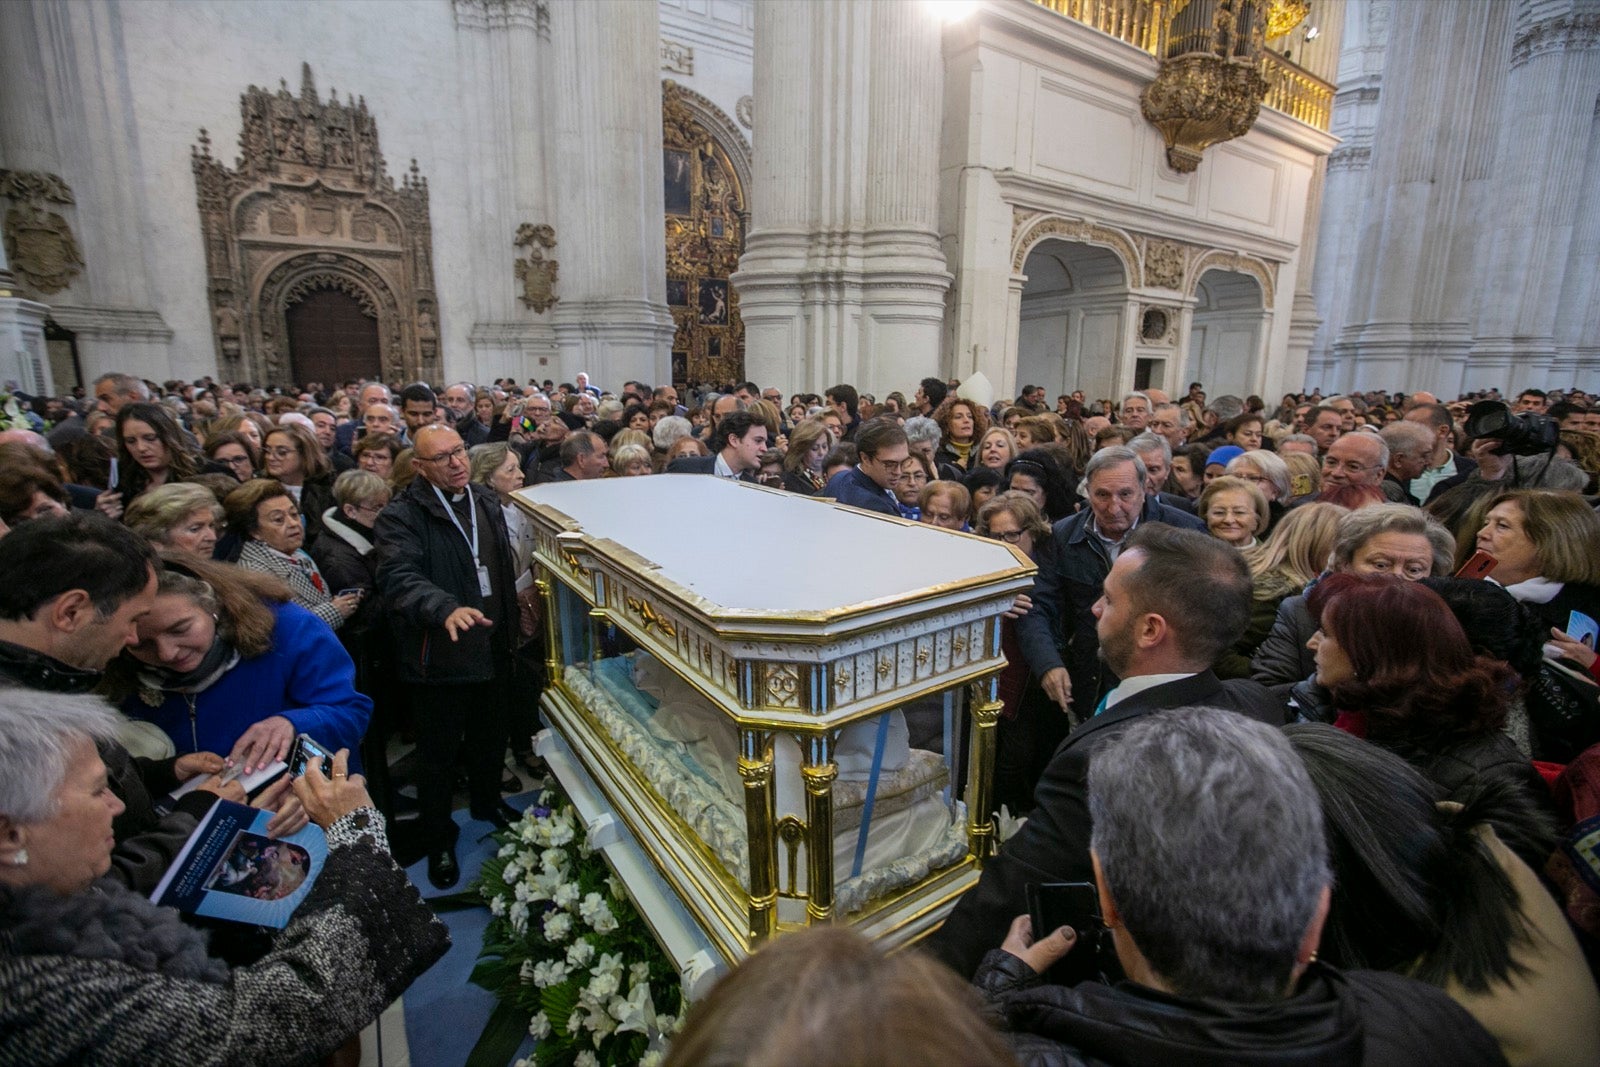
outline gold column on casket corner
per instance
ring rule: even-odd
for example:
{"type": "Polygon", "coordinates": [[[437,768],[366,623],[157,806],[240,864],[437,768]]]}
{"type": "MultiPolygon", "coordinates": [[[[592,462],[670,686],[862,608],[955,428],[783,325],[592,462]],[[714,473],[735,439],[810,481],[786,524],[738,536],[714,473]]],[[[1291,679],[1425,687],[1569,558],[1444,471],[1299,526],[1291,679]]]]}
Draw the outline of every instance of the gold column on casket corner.
{"type": "MultiPolygon", "coordinates": [[[[665,475],[536,486],[516,494],[536,531],[535,574],[544,597],[551,681],[541,707],[549,728],[540,748],[587,824],[610,815],[621,823],[604,853],[679,966],[696,944],[713,946],[723,962],[736,961],[773,934],[810,923],[844,921],[891,945],[910,943],[937,927],[994,847],[990,814],[1001,618],[1017,594],[1030,590],[1034,566],[1011,545],[707,476],[665,475]],[[948,692],[943,780],[921,786],[918,819],[942,803],[954,842],[883,862],[856,881],[834,853],[855,838],[866,809],[858,774],[848,819],[837,819],[836,744],[843,735],[870,734],[881,717],[911,702],[935,707],[948,692]],[[599,683],[609,662],[600,644],[609,632],[612,649],[631,643],[669,669],[728,735],[736,759],[737,796],[718,798],[707,788],[684,800],[694,774],[671,770],[679,748],[656,738],[644,713],[624,715],[599,683]],[[775,781],[797,780],[803,800],[780,812],[775,781]]],[[[894,806],[882,774],[875,802],[884,811],[894,806]]],[[[913,752],[918,767],[940,762],[928,752],[913,752]]]]}

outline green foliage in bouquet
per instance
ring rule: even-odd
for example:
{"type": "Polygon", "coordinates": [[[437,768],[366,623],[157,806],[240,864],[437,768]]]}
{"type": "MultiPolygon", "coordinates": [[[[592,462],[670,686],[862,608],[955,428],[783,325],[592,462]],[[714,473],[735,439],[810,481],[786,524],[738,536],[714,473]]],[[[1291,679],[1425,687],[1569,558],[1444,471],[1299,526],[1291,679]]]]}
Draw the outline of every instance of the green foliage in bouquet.
{"type": "Polygon", "coordinates": [[[472,981],[493,993],[500,1002],[499,1017],[513,1013],[537,1040],[533,1061],[540,1067],[589,1067],[600,1064],[654,1065],[662,1059],[668,1038],[681,1024],[684,1007],[680,977],[602,857],[587,845],[578,816],[568,799],[547,782],[521,821],[493,836],[501,845],[497,855],[483,863],[476,889],[487,902],[492,915],[472,981]]]}

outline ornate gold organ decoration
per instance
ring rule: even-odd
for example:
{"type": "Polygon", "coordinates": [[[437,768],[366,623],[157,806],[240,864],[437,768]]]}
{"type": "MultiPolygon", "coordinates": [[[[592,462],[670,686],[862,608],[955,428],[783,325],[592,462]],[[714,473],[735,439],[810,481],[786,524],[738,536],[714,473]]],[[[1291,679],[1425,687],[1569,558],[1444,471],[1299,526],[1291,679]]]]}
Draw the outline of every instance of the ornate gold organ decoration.
{"type": "Polygon", "coordinates": [[[57,175],[45,173],[0,169],[0,197],[11,201],[12,206],[6,211],[3,230],[6,253],[11,269],[24,285],[41,295],[64,290],[80,272],[84,263],[78,243],[68,221],[49,205],[73,205],[75,200],[70,187],[57,175]]]}
{"type": "Polygon", "coordinates": [[[387,380],[439,378],[438,303],[433,282],[428,184],[414,161],[398,186],[388,175],[375,121],[362,98],[319,97],[309,64],[302,64],[302,87],[296,96],[282,80],[277,92],[251,85],[241,96],[240,155],[232,168],[212,155],[211,139],[203,128],[192,157],[205,251],[208,292],[220,369],[227,378],[280,381],[291,378],[286,311],[312,290],[332,288],[348,292],[377,324],[381,367],[373,369],[387,380]]]}
{"type": "Polygon", "coordinates": [[[1243,135],[1253,124],[1263,104],[1324,131],[1330,127],[1334,87],[1265,45],[1295,29],[1310,13],[1310,0],[1034,0],[1042,6],[1144,50],[1162,62],[1156,81],[1145,90],[1141,103],[1145,118],[1161,130],[1167,143],[1169,163],[1182,172],[1194,171],[1206,146],[1243,135]]]}
{"type": "Polygon", "coordinates": [[[726,145],[698,116],[711,106],[707,101],[690,106],[691,93],[671,81],[663,82],[664,190],[667,301],[676,326],[672,349],[672,379],[681,389],[691,383],[737,381],[743,377],[744,329],[738,313],[737,295],[728,282],[743,251],[748,217],[746,195],[730,152],[741,150],[743,145],[726,145]]]}
{"type": "Polygon", "coordinates": [[[525,223],[519,227],[514,242],[517,247],[529,250],[526,257],[515,260],[515,274],[522,288],[520,300],[537,313],[543,313],[560,300],[553,292],[559,273],[559,263],[553,258],[546,258],[545,251],[554,248],[557,243],[554,229],[550,226],[525,223]]]}
{"type": "Polygon", "coordinates": [[[1164,135],[1169,165],[1182,173],[1196,170],[1206,147],[1244,135],[1254,123],[1269,85],[1261,70],[1265,23],[1259,0],[1190,0],[1173,14],[1168,26],[1168,41],[1156,80],[1141,94],[1141,112],[1164,135]]]}

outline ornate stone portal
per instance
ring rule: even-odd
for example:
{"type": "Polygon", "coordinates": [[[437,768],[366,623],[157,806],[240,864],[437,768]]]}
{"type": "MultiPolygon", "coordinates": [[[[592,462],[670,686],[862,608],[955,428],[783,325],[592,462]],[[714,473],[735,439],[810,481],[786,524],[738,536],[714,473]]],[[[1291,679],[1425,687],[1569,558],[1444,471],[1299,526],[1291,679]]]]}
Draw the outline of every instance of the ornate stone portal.
{"type": "Polygon", "coordinates": [[[733,153],[747,150],[733,123],[709,101],[671,81],[663,82],[664,187],[667,300],[676,328],[672,349],[672,380],[680,386],[693,382],[735,382],[744,376],[744,327],[738,311],[738,297],[728,281],[743,253],[748,216],[742,173],[748,173],[748,155],[736,160],[733,153]]]}
{"type": "Polygon", "coordinates": [[[212,156],[209,136],[203,128],[192,156],[206,257],[208,292],[219,365],[223,377],[280,383],[297,380],[288,346],[287,311],[312,290],[334,288],[350,294],[377,326],[381,366],[350,371],[391,381],[439,378],[438,308],[432,272],[428,186],[414,162],[398,187],[389,176],[379,145],[377,126],[363,99],[340,101],[334,89],[325,103],[318,95],[307,63],[298,97],[283,82],[276,93],[252,85],[241,97],[240,155],[233,169],[212,156]]]}

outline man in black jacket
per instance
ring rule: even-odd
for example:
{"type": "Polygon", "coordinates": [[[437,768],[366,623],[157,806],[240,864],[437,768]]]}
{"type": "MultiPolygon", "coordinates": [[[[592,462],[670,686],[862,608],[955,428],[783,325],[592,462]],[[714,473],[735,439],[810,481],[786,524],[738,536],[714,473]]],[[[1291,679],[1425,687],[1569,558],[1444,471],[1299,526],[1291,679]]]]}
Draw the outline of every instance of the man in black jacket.
{"type": "Polygon", "coordinates": [[[435,425],[419,430],[414,454],[419,476],[378,517],[374,533],[379,588],[395,635],[398,681],[405,686],[423,759],[418,770],[418,801],[430,881],[440,889],[452,887],[460,876],[454,847],[458,830],[451,818],[452,777],[456,756],[465,739],[472,817],[505,826],[520,816],[500,797],[501,765],[506,739],[506,684],[510,680],[512,636],[519,623],[513,558],[503,513],[495,493],[471,482],[466,446],[456,431],[435,425]]]}
{"type": "Polygon", "coordinates": [[[1093,611],[1097,623],[1099,655],[1121,681],[1057,749],[1035,790],[1035,810],[1021,830],[1007,842],[929,942],[929,948],[963,975],[971,975],[986,951],[1000,944],[1013,917],[1027,910],[1027,884],[1092,881],[1087,787],[1092,757],[1134,721],[1154,710],[1196,705],[1225,708],[1277,726],[1283,722],[1284,703],[1259,684],[1246,680],[1219,681],[1209,667],[1243,632],[1249,621],[1252,585],[1247,565],[1236,549],[1203,533],[1151,522],[1131,535],[1108,575],[1093,611]]]}
{"type": "Polygon", "coordinates": [[[1315,960],[1330,903],[1332,874],[1316,790],[1288,741],[1276,730],[1215,708],[1193,707],[1141,718],[1098,755],[1088,781],[1088,805],[1094,816],[1092,878],[1108,945],[1128,980],[1112,985],[1090,979],[1071,987],[1039,984],[1038,976],[1059,959],[1092,950],[1089,920],[1035,933],[1027,916],[1016,919],[1000,950],[989,953],[977,978],[1025,1062],[1066,1065],[1181,1064],[1207,1067],[1250,1063],[1432,1067],[1505,1062],[1494,1038],[1442,990],[1396,973],[1337,970],[1315,960]]]}
{"type": "Polygon", "coordinates": [[[1030,612],[1018,621],[1017,634],[1026,662],[1048,696],[1065,710],[1071,704],[1075,717],[1087,716],[1102,693],[1117,681],[1113,669],[1097,652],[1096,622],[1091,610],[1101,594],[1102,583],[1133,531],[1147,524],[1160,523],[1203,531],[1202,520],[1152,500],[1146,491],[1148,472],[1138,454],[1126,447],[1108,447],[1096,453],[1085,467],[1089,506],[1054,524],[1049,552],[1042,555],[1030,612]]]}
{"type": "Polygon", "coordinates": [[[767,427],[748,412],[740,410],[723,415],[712,432],[711,442],[712,454],[704,456],[683,456],[673,461],[667,468],[666,474],[708,474],[726,479],[753,482],[760,465],[760,460],[768,445],[767,427]]]}

